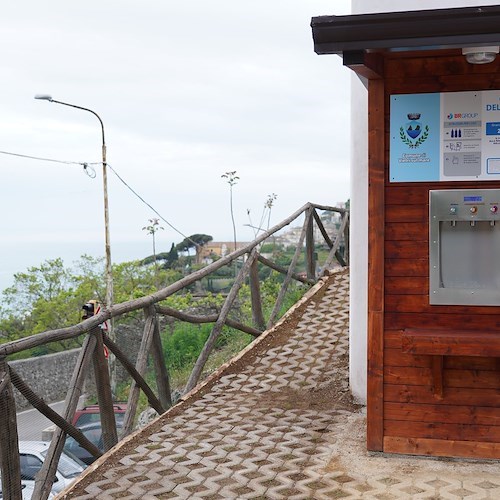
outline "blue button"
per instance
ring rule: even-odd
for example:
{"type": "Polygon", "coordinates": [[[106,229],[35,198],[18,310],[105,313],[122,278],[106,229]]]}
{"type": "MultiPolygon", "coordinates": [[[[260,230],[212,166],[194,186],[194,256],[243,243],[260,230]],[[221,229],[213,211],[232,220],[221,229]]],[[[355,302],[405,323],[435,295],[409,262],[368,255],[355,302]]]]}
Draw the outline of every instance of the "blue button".
{"type": "Polygon", "coordinates": [[[500,122],[487,122],[486,125],[486,135],[500,135],[500,122]]]}

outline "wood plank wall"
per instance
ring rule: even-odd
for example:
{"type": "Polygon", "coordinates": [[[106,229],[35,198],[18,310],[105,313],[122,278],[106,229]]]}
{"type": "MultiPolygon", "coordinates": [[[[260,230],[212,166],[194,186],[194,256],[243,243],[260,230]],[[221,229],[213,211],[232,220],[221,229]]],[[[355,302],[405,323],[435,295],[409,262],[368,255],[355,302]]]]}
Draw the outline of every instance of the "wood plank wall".
{"type": "MultiPolygon", "coordinates": [[[[389,183],[388,167],[389,149],[389,100],[390,94],[500,89],[500,65],[498,61],[489,65],[470,66],[462,56],[452,52],[433,57],[418,55],[388,56],[385,61],[384,87],[385,91],[385,187],[383,195],[377,194],[376,187],[370,183],[370,190],[375,190],[376,199],[382,200],[379,213],[385,213],[383,247],[380,242],[370,248],[370,265],[378,261],[382,250],[384,266],[382,281],[384,301],[383,308],[383,353],[373,332],[369,336],[369,353],[383,363],[383,380],[369,371],[369,387],[377,388],[383,385],[383,451],[432,455],[500,458],[500,362],[498,358],[462,357],[444,356],[443,361],[442,398],[436,396],[433,386],[433,360],[432,356],[404,354],[401,349],[401,330],[407,328],[433,328],[478,330],[500,330],[500,307],[429,306],[428,219],[428,194],[430,189],[500,188],[500,183],[389,183]]],[[[380,449],[381,410],[373,411],[373,401],[367,430],[374,432],[375,439],[368,437],[368,449],[380,449]]],[[[378,293],[370,287],[370,295],[378,293]]]]}

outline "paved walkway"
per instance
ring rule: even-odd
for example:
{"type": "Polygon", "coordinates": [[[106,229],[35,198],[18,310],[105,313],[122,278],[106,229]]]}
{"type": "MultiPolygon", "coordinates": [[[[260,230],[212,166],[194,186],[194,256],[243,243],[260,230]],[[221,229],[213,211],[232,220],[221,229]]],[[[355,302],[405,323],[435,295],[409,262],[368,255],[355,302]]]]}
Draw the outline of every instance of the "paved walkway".
{"type": "Polygon", "coordinates": [[[354,498],[387,500],[395,498],[458,499],[500,498],[500,463],[442,460],[368,454],[365,449],[365,424],[364,411],[350,402],[347,384],[348,326],[348,274],[344,271],[331,276],[306,305],[305,311],[297,324],[286,320],[273,331],[258,340],[257,344],[202,390],[201,394],[161,417],[146,429],[128,439],[113,452],[99,460],[63,498],[96,499],[148,499],[192,498],[315,499],[354,498]]]}

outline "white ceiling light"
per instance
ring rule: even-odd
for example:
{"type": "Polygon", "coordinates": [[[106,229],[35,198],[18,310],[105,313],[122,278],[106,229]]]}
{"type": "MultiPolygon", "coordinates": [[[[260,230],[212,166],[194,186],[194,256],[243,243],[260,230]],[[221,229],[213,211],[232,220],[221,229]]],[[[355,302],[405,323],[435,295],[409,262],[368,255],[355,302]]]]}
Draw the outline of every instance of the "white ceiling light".
{"type": "Polygon", "coordinates": [[[467,62],[471,64],[484,64],[493,62],[499,52],[499,46],[489,46],[487,47],[471,47],[462,49],[462,53],[466,58],[467,62]]]}

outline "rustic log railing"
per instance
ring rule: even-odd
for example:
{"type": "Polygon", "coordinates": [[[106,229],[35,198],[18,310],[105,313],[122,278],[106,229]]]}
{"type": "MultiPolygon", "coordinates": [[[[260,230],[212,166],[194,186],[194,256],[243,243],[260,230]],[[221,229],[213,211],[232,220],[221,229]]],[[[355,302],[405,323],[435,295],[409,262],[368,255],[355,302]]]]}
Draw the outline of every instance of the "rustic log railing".
{"type": "Polygon", "coordinates": [[[73,326],[45,332],[0,345],[0,463],[3,500],[22,500],[16,409],[13,391],[13,386],[41,413],[53,422],[56,427],[45,461],[35,480],[34,500],[45,500],[49,496],[58,462],[68,434],[96,458],[102,454],[78,429],[71,425],[91,363],[93,367],[100,410],[104,450],[112,448],[118,441],[112,398],[108,363],[104,355],[105,345],[132,377],[127,408],[120,437],[124,437],[132,431],[139,401],[139,391],[143,391],[151,407],[160,415],[172,405],[170,383],[163,352],[158,316],[162,315],[191,323],[214,323],[213,328],[191,372],[184,393],[192,390],[199,381],[205,365],[224,326],[228,326],[256,337],[265,329],[274,325],[282,308],[287,290],[292,280],[307,284],[314,284],[319,276],[332,267],[335,260],[342,266],[348,265],[348,243],[349,212],[344,209],[307,203],[285,220],[264,232],[249,244],[168,286],[144,297],[113,305],[73,326]],[[86,334],[69,385],[62,417],[53,411],[21,378],[9,365],[7,356],[53,342],[74,339],[82,334],[86,334]],[[243,256],[247,256],[221,308],[217,313],[200,316],[176,310],[161,304],[162,301],[225,266],[230,266],[243,256]],[[145,324],[136,363],[132,362],[117,344],[99,327],[107,320],[119,317],[143,309],[145,324]],[[304,214],[305,220],[290,266],[285,268],[260,255],[259,249],[267,239],[304,214]],[[257,266],[259,262],[285,276],[272,311],[266,321],[263,310],[257,266]],[[247,278],[250,288],[253,325],[246,325],[228,317],[239,290],[247,278]],[[315,251],[314,222],[329,249],[329,254],[318,273],[315,251]],[[328,235],[317,210],[338,212],[340,219],[340,226],[335,235],[328,235]],[[153,359],[157,395],[145,379],[149,354],[153,359]],[[297,264],[305,243],[305,276],[296,272],[297,264]],[[344,251],[339,247],[344,241],[344,251]]]}

